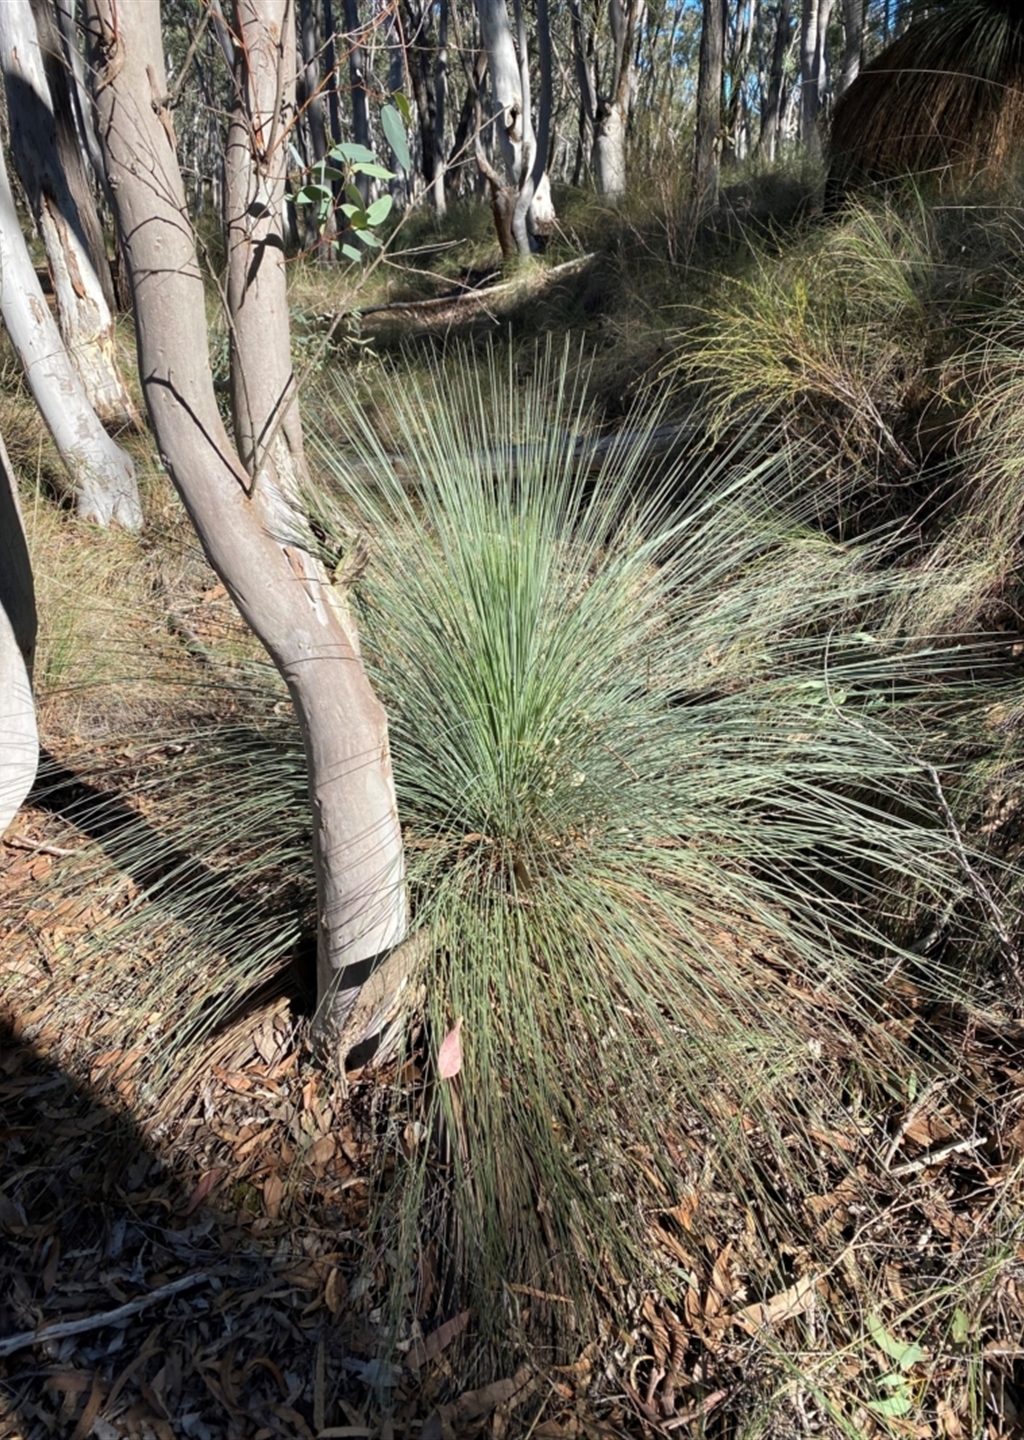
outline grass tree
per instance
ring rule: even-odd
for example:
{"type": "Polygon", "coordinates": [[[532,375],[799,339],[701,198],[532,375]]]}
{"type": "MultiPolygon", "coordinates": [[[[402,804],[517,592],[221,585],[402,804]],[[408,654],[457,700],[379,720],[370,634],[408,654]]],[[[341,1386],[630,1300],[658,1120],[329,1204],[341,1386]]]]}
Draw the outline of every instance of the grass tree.
{"type": "Polygon", "coordinates": [[[205,298],[165,94],[159,4],[120,6],[114,0],[88,0],[87,33],[100,130],[135,301],[140,375],[158,444],[209,558],[244,617],[266,648],[291,693],[305,746],[318,900],[319,1032],[328,1052],[367,968],[404,938],[406,914],[402,845],[393,787],[386,716],[363,667],[357,629],[341,592],[296,536],[298,489],[305,475],[295,387],[291,369],[283,242],[285,166],[294,82],[294,13],[291,0],[236,0],[229,22],[236,63],[228,159],[229,324],[231,329],[235,444],[220,418],[207,354],[205,298]]]}
{"type": "Polygon", "coordinates": [[[864,68],[838,101],[831,126],[828,198],[837,202],[848,188],[914,175],[940,177],[955,169],[962,175],[983,172],[990,176],[1011,173],[1024,148],[1024,13],[1016,0],[948,0],[923,12],[905,32],[864,68]]]}

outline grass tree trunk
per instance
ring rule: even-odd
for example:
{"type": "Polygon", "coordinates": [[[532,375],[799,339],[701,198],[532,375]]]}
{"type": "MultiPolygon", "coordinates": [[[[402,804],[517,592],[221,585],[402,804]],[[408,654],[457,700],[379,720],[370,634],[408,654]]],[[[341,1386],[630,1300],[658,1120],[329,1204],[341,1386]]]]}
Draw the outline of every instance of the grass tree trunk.
{"type": "Polygon", "coordinates": [[[207,354],[205,299],[166,102],[159,5],[87,0],[88,40],[94,73],[101,140],[106,153],[135,300],[140,371],[157,440],[209,559],[286,682],[295,706],[306,752],[318,898],[319,1037],[328,1054],[356,995],[354,980],[402,939],[407,924],[403,858],[390,761],[386,716],[365,674],[354,624],[322,569],[294,538],[301,522],[291,504],[304,467],[288,345],[282,213],[290,77],[294,74],[294,16],[289,0],[236,0],[232,27],[239,52],[235,75],[239,87],[230,138],[229,280],[234,360],[245,373],[233,389],[239,450],[233,448],[219,414],[207,354]]]}
{"type": "Polygon", "coordinates": [[[61,334],[94,411],[106,425],[135,427],[139,418],[117,366],[113,318],[88,242],[85,219],[73,196],[58,145],[58,134],[50,88],[30,0],[4,0],[0,7],[0,49],[10,126],[11,153],[44,243],[55,294],[61,334]]]}
{"type": "Polygon", "coordinates": [[[37,626],[32,570],[17,495],[15,477],[4,445],[0,438],[0,836],[7,829],[32,786],[38,761],[38,737],[31,683],[37,626]]]}
{"type": "Polygon", "coordinates": [[[117,523],[129,529],[141,528],[142,515],[133,460],[106,433],[90,404],[47,305],[20,226],[3,156],[0,148],[0,311],[34,398],[69,473],[76,510],[81,517],[104,527],[117,523]]]}

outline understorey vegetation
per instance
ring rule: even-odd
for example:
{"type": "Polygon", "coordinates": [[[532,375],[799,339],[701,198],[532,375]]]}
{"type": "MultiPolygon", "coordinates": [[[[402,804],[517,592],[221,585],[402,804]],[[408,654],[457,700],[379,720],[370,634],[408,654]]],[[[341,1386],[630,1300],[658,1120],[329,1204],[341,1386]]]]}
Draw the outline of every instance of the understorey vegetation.
{"type": "MultiPolygon", "coordinates": [[[[508,265],[486,207],[458,194],[432,211],[345,200],[376,259],[360,272],[323,260],[331,225],[293,236],[286,285],[306,452],[265,533],[329,605],[387,718],[410,935],[375,1002],[372,1027],[325,1065],[309,750],[288,689],[208,561],[148,430],[121,436],[138,476],[143,528],[99,531],[66,502],[60,459],[4,338],[0,415],[34,569],[39,631],[33,678],[41,751],[38,775],[0,850],[0,1436],[647,1437],[770,1440],[799,1436],[1011,1440],[1024,1412],[1024,827],[1024,207],[1009,138],[997,172],[980,167],[978,128],[959,167],[915,181],[889,175],[875,117],[878,175],[831,174],[806,146],[689,176],[693,134],[636,121],[628,186],[611,198],[556,182],[543,263],[508,265]]],[[[217,411],[236,445],[241,429],[227,397],[234,333],[211,243],[206,288],[217,411]]],[[[144,407],[129,314],[114,332],[133,414],[144,407]]],[[[396,177],[350,144],[348,184],[396,177]]],[[[386,123],[400,147],[405,97],[386,123]]]]}

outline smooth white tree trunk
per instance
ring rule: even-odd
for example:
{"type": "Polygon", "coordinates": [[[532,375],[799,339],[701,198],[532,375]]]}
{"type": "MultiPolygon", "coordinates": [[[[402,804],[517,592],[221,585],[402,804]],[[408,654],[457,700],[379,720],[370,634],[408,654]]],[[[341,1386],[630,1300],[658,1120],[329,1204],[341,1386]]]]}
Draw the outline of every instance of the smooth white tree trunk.
{"type": "Polygon", "coordinates": [[[86,240],[85,228],[60,159],[52,99],[30,0],[2,0],[0,7],[0,62],[3,68],[13,159],[45,246],[56,299],[61,335],[92,407],[105,425],[136,427],[139,418],[117,366],[113,319],[86,240]]]}
{"type": "Polygon", "coordinates": [[[236,363],[252,368],[234,392],[244,465],[220,420],[207,353],[205,298],[166,106],[159,6],[154,0],[87,0],[89,54],[95,73],[99,124],[135,299],[140,370],[157,441],[211,563],[282,675],[292,697],[305,745],[318,898],[319,1037],[330,1054],[360,981],[404,936],[407,920],[403,857],[384,712],[362,665],[356,630],[341,597],[295,536],[302,519],[289,503],[302,458],[293,423],[295,398],[287,352],[288,322],[281,203],[287,134],[288,76],[294,74],[294,16],[290,0],[236,0],[233,29],[246,40],[236,67],[238,115],[232,124],[231,299],[236,363]]]}
{"type": "Polygon", "coordinates": [[[116,523],[133,530],[141,527],[142,515],[133,460],[107,434],[93,410],[44,297],[20,227],[3,156],[0,149],[0,312],[25,373],[30,389],[70,475],[78,515],[103,527],[116,523]]]}

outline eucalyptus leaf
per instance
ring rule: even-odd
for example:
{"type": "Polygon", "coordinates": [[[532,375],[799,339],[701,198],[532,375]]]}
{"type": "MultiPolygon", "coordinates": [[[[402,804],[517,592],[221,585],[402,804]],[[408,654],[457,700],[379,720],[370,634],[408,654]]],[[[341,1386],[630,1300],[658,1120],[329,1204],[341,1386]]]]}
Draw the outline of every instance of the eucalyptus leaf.
{"type": "Polygon", "coordinates": [[[881,1416],[891,1418],[897,1418],[907,1415],[913,1407],[912,1397],[907,1389],[903,1389],[888,1397],[867,1401],[866,1405],[869,1410],[881,1416]]]}
{"type": "Polygon", "coordinates": [[[328,152],[330,157],[351,164],[373,163],[376,159],[374,152],[367,147],[359,144],[344,142],[336,145],[328,152]]]}
{"type": "Polygon", "coordinates": [[[391,212],[393,204],[393,197],[388,193],[377,198],[369,207],[367,211],[367,223],[371,226],[375,227],[381,224],[391,212]]]}
{"type": "Polygon", "coordinates": [[[408,172],[411,168],[411,157],[405,127],[406,123],[396,106],[382,106],[380,113],[381,125],[386,139],[392,150],[399,165],[408,172]]]}

